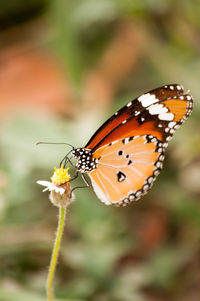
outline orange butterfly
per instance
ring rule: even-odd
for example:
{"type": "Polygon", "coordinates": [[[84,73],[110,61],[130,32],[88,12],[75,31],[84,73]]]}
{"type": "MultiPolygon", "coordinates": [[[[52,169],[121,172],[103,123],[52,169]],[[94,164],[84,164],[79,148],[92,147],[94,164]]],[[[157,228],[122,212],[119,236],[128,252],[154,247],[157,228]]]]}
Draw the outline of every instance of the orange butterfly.
{"type": "Polygon", "coordinates": [[[117,205],[125,205],[132,201],[137,200],[143,195],[148,192],[157,176],[161,170],[165,151],[169,141],[177,128],[184,122],[191,113],[193,106],[193,101],[192,97],[188,92],[184,93],[183,86],[176,84],[171,84],[150,91],[131,101],[112,116],[102,125],[92,137],[84,148],[77,148],[72,150],[72,154],[77,160],[76,169],[82,174],[86,173],[89,177],[95,192],[101,201],[108,205],[112,204],[117,205]]]}

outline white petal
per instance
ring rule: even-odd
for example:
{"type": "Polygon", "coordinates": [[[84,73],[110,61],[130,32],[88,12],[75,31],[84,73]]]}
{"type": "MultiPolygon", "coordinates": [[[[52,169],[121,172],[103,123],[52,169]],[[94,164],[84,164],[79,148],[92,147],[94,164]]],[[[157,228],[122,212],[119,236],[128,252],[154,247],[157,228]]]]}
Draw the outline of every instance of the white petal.
{"type": "Polygon", "coordinates": [[[48,187],[51,185],[52,185],[52,183],[48,181],[37,181],[37,184],[48,187]]]}
{"type": "Polygon", "coordinates": [[[56,185],[51,182],[47,181],[37,181],[37,183],[43,186],[47,186],[46,187],[43,191],[49,190],[50,191],[54,190],[58,187],[56,185]]]}
{"type": "Polygon", "coordinates": [[[55,192],[57,188],[53,183],[50,187],[49,185],[49,189],[48,187],[49,191],[51,191],[55,190],[55,192]]]}
{"type": "Polygon", "coordinates": [[[55,191],[57,193],[62,194],[60,195],[64,194],[65,190],[65,189],[61,187],[57,187],[56,185],[51,182],[47,181],[37,181],[37,183],[43,186],[47,186],[46,187],[43,191],[44,192],[48,190],[51,191],[55,191]]]}
{"type": "Polygon", "coordinates": [[[47,187],[44,189],[43,190],[44,193],[46,191],[50,189],[47,187]]]}
{"type": "Polygon", "coordinates": [[[55,190],[55,192],[60,193],[62,195],[65,191],[65,189],[63,188],[56,187],[55,190]]]}

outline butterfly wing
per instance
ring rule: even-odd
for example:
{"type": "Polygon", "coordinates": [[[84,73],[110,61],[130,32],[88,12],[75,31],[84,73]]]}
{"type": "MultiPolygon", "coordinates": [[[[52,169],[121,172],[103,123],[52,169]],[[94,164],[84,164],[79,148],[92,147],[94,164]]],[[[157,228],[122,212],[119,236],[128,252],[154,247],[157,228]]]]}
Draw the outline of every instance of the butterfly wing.
{"type": "MultiPolygon", "coordinates": [[[[130,102],[118,111],[101,126],[86,145],[85,149],[90,152],[93,160],[95,160],[95,168],[86,172],[91,180],[94,189],[98,197],[107,204],[125,205],[133,200],[137,200],[149,190],[154,180],[161,170],[165,150],[174,132],[187,118],[191,113],[193,106],[193,100],[191,94],[185,93],[182,86],[175,84],[171,84],[150,91],[130,102]]],[[[85,168],[85,157],[83,160],[83,168],[85,168]]]]}
{"type": "Polygon", "coordinates": [[[87,144],[85,148],[91,149],[93,153],[101,147],[114,141],[140,134],[141,135],[149,134],[154,136],[163,142],[167,142],[173,134],[174,132],[190,114],[192,110],[193,104],[192,98],[188,93],[184,93],[183,87],[176,84],[171,84],[150,91],[132,101],[131,101],[117,112],[100,127],[87,144]]]}
{"type": "Polygon", "coordinates": [[[106,204],[125,205],[131,201],[138,199],[148,191],[156,177],[159,173],[162,167],[162,162],[164,158],[164,150],[163,145],[157,138],[150,135],[142,135],[140,136],[136,136],[113,142],[111,145],[104,146],[101,153],[101,156],[98,161],[98,167],[92,171],[88,173],[97,196],[106,204]]]}

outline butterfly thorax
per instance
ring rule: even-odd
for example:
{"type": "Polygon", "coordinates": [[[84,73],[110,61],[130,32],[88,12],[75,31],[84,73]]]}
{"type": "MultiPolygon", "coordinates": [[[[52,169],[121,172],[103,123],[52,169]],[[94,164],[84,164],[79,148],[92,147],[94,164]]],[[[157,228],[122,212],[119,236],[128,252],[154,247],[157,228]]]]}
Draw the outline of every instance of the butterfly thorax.
{"type": "Polygon", "coordinates": [[[94,170],[97,166],[98,160],[93,157],[91,150],[84,148],[77,148],[72,151],[72,154],[77,160],[76,166],[79,172],[80,171],[82,173],[88,172],[94,170]]]}

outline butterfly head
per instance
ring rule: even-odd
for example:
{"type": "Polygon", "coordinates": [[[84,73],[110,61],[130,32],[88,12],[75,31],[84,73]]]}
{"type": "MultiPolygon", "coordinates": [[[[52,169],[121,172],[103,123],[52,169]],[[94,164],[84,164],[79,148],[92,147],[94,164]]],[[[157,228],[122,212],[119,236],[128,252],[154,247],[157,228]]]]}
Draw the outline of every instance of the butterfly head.
{"type": "Polygon", "coordinates": [[[97,159],[93,158],[92,153],[90,149],[82,148],[78,148],[73,150],[72,151],[72,155],[77,159],[77,163],[76,166],[79,172],[80,171],[82,173],[88,172],[94,170],[97,166],[97,159]]]}

